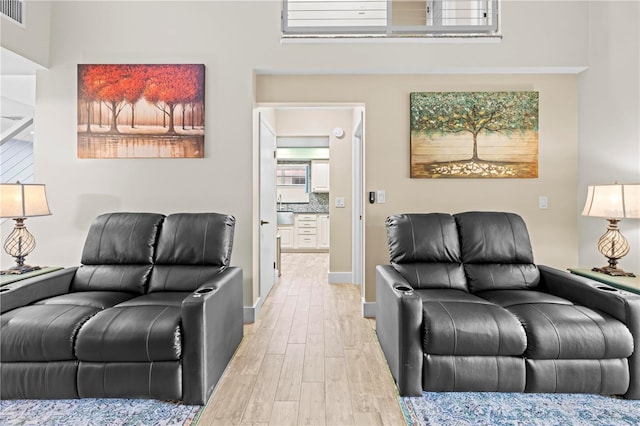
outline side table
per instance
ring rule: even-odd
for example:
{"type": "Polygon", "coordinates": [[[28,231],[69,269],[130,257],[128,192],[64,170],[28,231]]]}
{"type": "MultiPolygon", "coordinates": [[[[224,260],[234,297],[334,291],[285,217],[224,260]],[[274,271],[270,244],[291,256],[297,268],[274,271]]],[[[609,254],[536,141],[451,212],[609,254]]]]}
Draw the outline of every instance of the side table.
{"type": "Polygon", "coordinates": [[[21,274],[12,274],[0,275],[0,286],[1,286],[33,277],[63,269],[62,267],[42,267],[40,269],[21,274]]]}
{"type": "Polygon", "coordinates": [[[640,277],[626,277],[612,276],[598,272],[593,271],[589,269],[569,268],[568,270],[572,273],[578,275],[598,281],[620,289],[640,294],[640,277]]]}

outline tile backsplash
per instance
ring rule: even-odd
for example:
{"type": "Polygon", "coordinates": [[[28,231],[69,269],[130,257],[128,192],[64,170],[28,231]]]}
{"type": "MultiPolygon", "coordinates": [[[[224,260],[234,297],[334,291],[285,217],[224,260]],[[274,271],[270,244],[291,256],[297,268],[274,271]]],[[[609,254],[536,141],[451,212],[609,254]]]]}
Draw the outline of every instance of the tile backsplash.
{"type": "Polygon", "coordinates": [[[286,203],[278,204],[278,210],[298,212],[299,213],[329,213],[329,193],[319,193],[309,192],[309,203],[286,203]]]}

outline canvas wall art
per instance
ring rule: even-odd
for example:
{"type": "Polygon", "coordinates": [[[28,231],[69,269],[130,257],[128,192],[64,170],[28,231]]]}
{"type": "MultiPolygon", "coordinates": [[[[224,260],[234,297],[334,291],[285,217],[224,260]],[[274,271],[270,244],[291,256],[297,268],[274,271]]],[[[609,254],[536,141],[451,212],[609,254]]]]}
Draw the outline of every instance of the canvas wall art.
{"type": "Polygon", "coordinates": [[[79,64],[78,69],[77,153],[79,158],[204,158],[204,64],[154,64],[150,65],[132,64],[79,64]]]}
{"type": "Polygon", "coordinates": [[[410,171],[410,178],[538,178],[538,92],[523,91],[519,92],[423,92],[410,94],[410,171]]]}

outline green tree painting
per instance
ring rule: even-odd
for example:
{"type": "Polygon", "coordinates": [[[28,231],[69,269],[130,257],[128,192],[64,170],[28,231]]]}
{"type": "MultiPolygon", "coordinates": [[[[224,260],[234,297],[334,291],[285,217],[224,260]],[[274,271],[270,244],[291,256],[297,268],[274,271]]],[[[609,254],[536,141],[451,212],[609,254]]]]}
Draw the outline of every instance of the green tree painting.
{"type": "Polygon", "coordinates": [[[538,176],[538,92],[423,92],[410,94],[411,122],[411,178],[459,177],[474,178],[532,178],[538,176]]]}

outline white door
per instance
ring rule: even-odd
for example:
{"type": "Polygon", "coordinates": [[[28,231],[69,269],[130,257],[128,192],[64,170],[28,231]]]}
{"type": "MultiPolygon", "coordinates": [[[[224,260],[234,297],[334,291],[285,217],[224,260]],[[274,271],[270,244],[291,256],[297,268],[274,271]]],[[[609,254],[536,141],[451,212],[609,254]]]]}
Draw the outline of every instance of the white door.
{"type": "Polygon", "coordinates": [[[277,232],[276,215],[276,173],[277,161],[275,157],[276,147],[276,135],[269,123],[260,112],[259,119],[260,169],[260,221],[258,225],[260,229],[260,304],[264,302],[276,279],[276,236],[277,232]]]}
{"type": "Polygon", "coordinates": [[[364,207],[364,193],[363,189],[364,169],[363,159],[364,155],[363,143],[364,139],[364,111],[360,111],[360,119],[353,134],[352,159],[353,157],[352,178],[353,215],[352,228],[352,259],[353,283],[361,286],[362,295],[364,298],[364,273],[363,269],[364,249],[364,227],[363,223],[364,207]]]}

